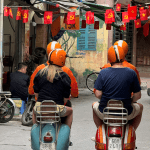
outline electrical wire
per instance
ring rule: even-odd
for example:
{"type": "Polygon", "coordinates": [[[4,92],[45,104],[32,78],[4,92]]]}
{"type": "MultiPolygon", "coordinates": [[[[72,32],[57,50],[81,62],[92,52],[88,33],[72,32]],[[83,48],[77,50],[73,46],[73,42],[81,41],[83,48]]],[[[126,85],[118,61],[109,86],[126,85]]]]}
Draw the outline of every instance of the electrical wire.
{"type": "Polygon", "coordinates": [[[10,24],[13,31],[15,32],[15,31],[10,20],[9,15],[8,18],[10,24]]]}

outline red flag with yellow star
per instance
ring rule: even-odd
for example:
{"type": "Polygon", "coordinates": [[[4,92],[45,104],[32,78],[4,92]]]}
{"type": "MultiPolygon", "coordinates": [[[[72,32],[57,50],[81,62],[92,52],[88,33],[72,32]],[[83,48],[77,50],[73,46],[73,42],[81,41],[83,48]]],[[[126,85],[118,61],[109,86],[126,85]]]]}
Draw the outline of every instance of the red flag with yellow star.
{"type": "Polygon", "coordinates": [[[145,7],[140,7],[139,9],[140,11],[145,9],[143,8],[145,7]]]}
{"type": "Polygon", "coordinates": [[[121,4],[116,4],[116,11],[121,11],[121,4]]]}
{"type": "Polygon", "coordinates": [[[51,11],[45,11],[44,14],[44,24],[52,24],[53,12],[51,11]]]}
{"type": "Polygon", "coordinates": [[[147,14],[148,16],[147,11],[146,9],[145,10],[141,10],[140,13],[140,15],[141,21],[148,20],[148,18],[147,14]]]}
{"type": "Polygon", "coordinates": [[[143,27],[143,33],[145,37],[149,35],[149,23],[146,23],[143,27]]]}
{"type": "Polygon", "coordinates": [[[126,23],[130,22],[128,15],[128,12],[122,12],[122,20],[125,24],[126,23]]]}
{"type": "Polygon", "coordinates": [[[85,15],[86,15],[86,23],[89,24],[94,24],[94,13],[95,12],[87,11],[85,15]]]}
{"type": "Polygon", "coordinates": [[[75,24],[75,12],[68,12],[67,15],[67,25],[70,24],[75,24]]]}
{"type": "Polygon", "coordinates": [[[21,20],[21,13],[22,7],[18,7],[16,18],[16,20],[21,20]]]}
{"type": "Polygon", "coordinates": [[[4,16],[7,16],[8,18],[9,14],[9,7],[4,7],[4,16]]]}
{"type": "Polygon", "coordinates": [[[23,10],[23,23],[24,23],[28,22],[28,18],[29,14],[28,15],[29,10],[23,10]]]}
{"type": "Polygon", "coordinates": [[[135,20],[134,21],[136,29],[137,28],[141,28],[141,20],[139,19],[135,20]]]}
{"type": "Polygon", "coordinates": [[[10,7],[9,10],[9,16],[13,19],[12,9],[10,7]]]}
{"type": "Polygon", "coordinates": [[[105,18],[105,23],[108,24],[112,24],[112,22],[115,22],[115,15],[113,10],[112,9],[108,9],[107,11],[106,9],[105,18]]]}
{"type": "Polygon", "coordinates": [[[126,30],[126,24],[124,22],[124,25],[120,26],[120,30],[126,30]]]}
{"type": "Polygon", "coordinates": [[[128,10],[128,15],[130,20],[136,20],[137,14],[137,6],[131,6],[133,7],[129,7],[128,10]]]}

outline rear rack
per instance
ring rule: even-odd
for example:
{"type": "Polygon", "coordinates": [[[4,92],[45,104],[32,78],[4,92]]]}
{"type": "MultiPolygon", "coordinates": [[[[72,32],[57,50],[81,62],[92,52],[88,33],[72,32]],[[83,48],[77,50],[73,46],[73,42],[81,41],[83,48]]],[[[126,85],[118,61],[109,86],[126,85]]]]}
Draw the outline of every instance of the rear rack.
{"type": "Polygon", "coordinates": [[[106,108],[104,108],[103,113],[103,122],[109,126],[122,126],[126,124],[127,124],[128,120],[127,118],[128,116],[128,112],[126,108],[124,108],[123,103],[122,101],[116,100],[109,100],[106,108]]]}
{"type": "Polygon", "coordinates": [[[42,124],[45,123],[56,123],[60,122],[60,109],[56,104],[54,101],[50,100],[44,100],[41,104],[41,105],[36,107],[36,113],[37,111],[38,115],[36,115],[36,120],[37,122],[42,124]]]}
{"type": "Polygon", "coordinates": [[[60,109],[53,100],[46,100],[42,101],[41,105],[36,107],[36,112],[40,114],[36,115],[36,120],[40,125],[40,137],[39,139],[41,144],[43,143],[41,137],[42,139],[42,124],[46,124],[47,123],[51,124],[55,124],[56,138],[54,144],[56,148],[56,143],[58,136],[58,129],[61,118],[60,117],[60,109]],[[38,109],[39,107],[39,111],[38,109]]]}

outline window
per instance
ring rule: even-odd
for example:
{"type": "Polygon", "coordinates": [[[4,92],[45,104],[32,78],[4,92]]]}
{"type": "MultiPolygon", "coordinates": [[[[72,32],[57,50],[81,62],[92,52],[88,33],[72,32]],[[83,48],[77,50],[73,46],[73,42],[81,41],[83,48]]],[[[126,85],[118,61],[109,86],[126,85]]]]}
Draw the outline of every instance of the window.
{"type": "Polygon", "coordinates": [[[86,25],[86,28],[81,28],[80,31],[81,34],[80,37],[77,38],[77,50],[91,50],[95,51],[96,49],[97,34],[97,30],[94,29],[94,25],[86,25]]]}

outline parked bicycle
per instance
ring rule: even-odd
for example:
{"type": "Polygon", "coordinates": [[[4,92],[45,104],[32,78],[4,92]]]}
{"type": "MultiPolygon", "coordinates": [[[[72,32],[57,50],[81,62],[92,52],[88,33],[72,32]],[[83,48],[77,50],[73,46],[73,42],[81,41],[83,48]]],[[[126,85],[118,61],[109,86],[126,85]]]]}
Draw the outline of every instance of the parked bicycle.
{"type": "Polygon", "coordinates": [[[87,76],[86,81],[86,85],[89,90],[93,92],[94,88],[94,85],[96,81],[99,74],[99,72],[93,72],[87,76]]]}

